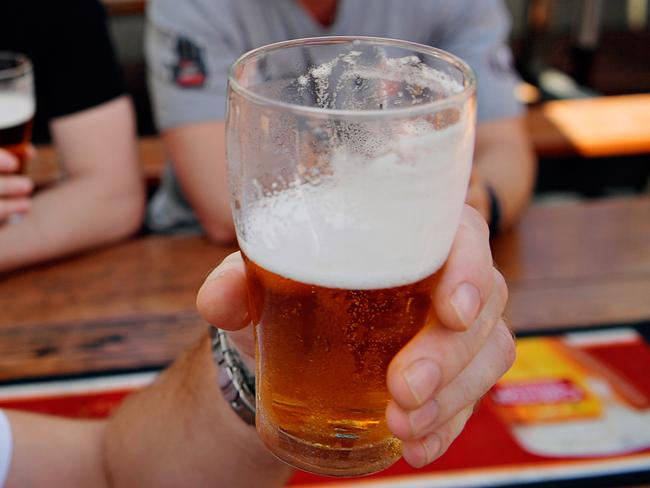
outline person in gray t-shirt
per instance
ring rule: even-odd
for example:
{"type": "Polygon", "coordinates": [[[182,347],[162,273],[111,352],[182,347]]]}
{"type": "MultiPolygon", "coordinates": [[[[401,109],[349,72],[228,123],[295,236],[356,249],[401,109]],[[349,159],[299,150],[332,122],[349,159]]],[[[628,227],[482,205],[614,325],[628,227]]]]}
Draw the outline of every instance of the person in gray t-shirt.
{"type": "Polygon", "coordinates": [[[159,232],[203,232],[218,242],[232,241],[234,237],[226,175],[224,126],[228,69],[232,62],[248,50],[270,43],[294,38],[333,35],[377,36],[409,40],[444,49],[464,59],[475,70],[478,80],[478,128],[474,167],[467,200],[495,227],[498,219],[504,228],[516,220],[529,201],[534,181],[535,163],[521,118],[522,108],[512,94],[518,80],[511,67],[511,55],[506,43],[510,21],[500,0],[296,0],[153,0],[149,2],[146,36],[146,51],[155,117],[172,162],[166,169],[161,186],[151,201],[147,218],[150,229],[159,232]]]}

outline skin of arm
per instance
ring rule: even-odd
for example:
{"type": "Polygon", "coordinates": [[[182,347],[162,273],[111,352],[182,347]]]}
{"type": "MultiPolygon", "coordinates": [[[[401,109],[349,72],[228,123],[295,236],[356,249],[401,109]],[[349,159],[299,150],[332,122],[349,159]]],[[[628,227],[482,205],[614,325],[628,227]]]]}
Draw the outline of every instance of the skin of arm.
{"type": "Polygon", "coordinates": [[[501,214],[500,230],[506,229],[515,224],[528,206],[533,192],[537,168],[537,163],[522,116],[485,122],[478,125],[473,170],[466,202],[477,209],[487,221],[491,221],[490,205],[487,187],[491,187],[498,198],[501,214]]]}
{"type": "Polygon", "coordinates": [[[165,146],[173,162],[176,175],[188,201],[191,205],[208,237],[219,244],[234,243],[235,235],[229,199],[230,195],[228,187],[225,145],[225,121],[211,121],[165,130],[162,135],[165,146]]]}
{"type": "Polygon", "coordinates": [[[55,258],[123,238],[136,231],[142,222],[144,207],[144,189],[137,158],[135,126],[132,104],[128,97],[123,96],[87,110],[55,119],[50,126],[54,141],[67,176],[59,183],[35,195],[31,202],[30,209],[18,223],[0,226],[0,273],[37,262],[55,258]]]}
{"type": "Polygon", "coordinates": [[[68,420],[9,411],[6,412],[12,426],[15,445],[11,468],[6,488],[18,488],[26,486],[109,487],[175,487],[184,486],[201,487],[216,486],[241,487],[260,486],[283,487],[293,470],[272,456],[261,443],[254,428],[243,423],[223,398],[217,386],[216,370],[207,337],[183,355],[148,388],[128,398],[108,422],[68,420]]]}
{"type": "Polygon", "coordinates": [[[5,488],[41,487],[50,486],[82,487],[84,486],[102,488],[108,487],[102,462],[102,444],[106,423],[102,421],[87,421],[73,420],[6,410],[5,412],[11,424],[14,445],[11,465],[5,488]]]}
{"type": "Polygon", "coordinates": [[[227,487],[284,486],[292,472],[291,468],[274,457],[263,445],[254,427],[245,424],[234,412],[224,399],[217,385],[216,369],[207,338],[185,354],[150,388],[126,401],[108,425],[104,444],[105,464],[112,486],[165,487],[189,486],[196,487],[221,486],[227,487]]]}

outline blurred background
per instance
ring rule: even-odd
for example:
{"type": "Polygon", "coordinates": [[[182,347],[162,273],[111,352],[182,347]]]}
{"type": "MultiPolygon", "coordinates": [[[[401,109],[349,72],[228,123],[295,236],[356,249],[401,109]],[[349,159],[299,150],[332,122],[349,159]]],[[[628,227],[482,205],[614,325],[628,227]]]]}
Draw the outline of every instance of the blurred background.
{"type": "MultiPolygon", "coordinates": [[[[648,0],[510,0],[505,2],[512,16],[512,44],[515,65],[524,82],[517,96],[533,108],[545,101],[650,92],[650,8],[648,0]]],[[[636,194],[648,191],[648,175],[650,168],[647,154],[622,154],[630,151],[606,150],[585,157],[584,152],[569,149],[569,143],[544,120],[534,118],[532,136],[552,145],[537,151],[541,162],[537,188],[538,200],[542,198],[554,200],[566,198],[636,194]]],[[[143,58],[144,0],[111,0],[108,4],[111,32],[137,107],[140,135],[155,134],[147,91],[143,58]]]]}

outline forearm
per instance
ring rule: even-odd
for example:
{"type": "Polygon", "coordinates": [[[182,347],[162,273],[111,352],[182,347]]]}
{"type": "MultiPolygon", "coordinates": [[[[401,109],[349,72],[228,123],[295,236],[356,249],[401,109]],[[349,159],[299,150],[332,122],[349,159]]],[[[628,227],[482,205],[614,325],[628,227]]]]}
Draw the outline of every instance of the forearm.
{"type": "Polygon", "coordinates": [[[537,169],[535,157],[522,119],[507,119],[479,125],[475,161],[475,165],[484,183],[491,187],[498,199],[501,215],[501,228],[507,228],[516,222],[528,205],[532,196],[537,169]]]}
{"type": "Polygon", "coordinates": [[[135,231],[141,223],[144,202],[143,191],[139,184],[130,181],[128,185],[106,185],[107,179],[101,174],[77,175],[38,194],[34,197],[31,210],[17,223],[0,226],[0,272],[7,271],[37,262],[54,258],[119,239],[135,231]]]}
{"type": "Polygon", "coordinates": [[[216,371],[207,338],[184,355],[151,387],[127,400],[110,421],[105,439],[105,460],[112,486],[160,487],[165,486],[214,486],[243,487],[261,486],[270,487],[284,485],[291,473],[288,467],[276,459],[264,448],[253,427],[246,425],[232,410],[223,398],[217,386],[216,371]]]}
{"type": "Polygon", "coordinates": [[[235,238],[234,227],[230,205],[230,192],[228,186],[225,153],[225,123],[221,120],[190,125],[169,130],[162,133],[163,140],[174,164],[175,173],[186,196],[208,237],[219,243],[232,243],[235,238]]]}
{"type": "Polygon", "coordinates": [[[11,426],[14,446],[11,465],[7,481],[6,488],[61,486],[72,488],[94,487],[101,488],[108,486],[104,471],[102,455],[102,439],[106,422],[96,421],[80,421],[9,411],[5,411],[11,426]]]}

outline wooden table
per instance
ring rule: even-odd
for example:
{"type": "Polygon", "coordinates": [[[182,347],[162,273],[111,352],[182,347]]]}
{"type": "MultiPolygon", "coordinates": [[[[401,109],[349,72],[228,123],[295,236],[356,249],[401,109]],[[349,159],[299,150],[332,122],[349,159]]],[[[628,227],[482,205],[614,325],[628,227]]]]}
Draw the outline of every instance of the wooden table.
{"type": "Polygon", "coordinates": [[[605,157],[646,154],[650,153],[650,93],[636,95],[608,96],[574,100],[561,100],[548,102],[530,109],[527,115],[526,120],[533,146],[537,155],[542,158],[567,157],[605,157]]]}
{"type": "Polygon", "coordinates": [[[650,319],[650,197],[633,197],[619,199],[531,208],[516,230],[498,238],[493,245],[495,261],[508,280],[510,296],[507,313],[516,330],[589,325],[636,321],[650,319]]]}
{"type": "MultiPolygon", "coordinates": [[[[74,258],[10,275],[0,280],[0,381],[47,375],[71,374],[112,369],[131,369],[167,363],[204,331],[206,326],[196,313],[194,305],[196,292],[207,273],[233,249],[211,245],[201,237],[145,237],[74,258]]],[[[531,208],[516,230],[500,237],[494,244],[495,258],[509,282],[510,298],[508,313],[514,327],[520,330],[642,320],[650,317],[650,198],[630,198],[592,203],[531,208]]]]}

